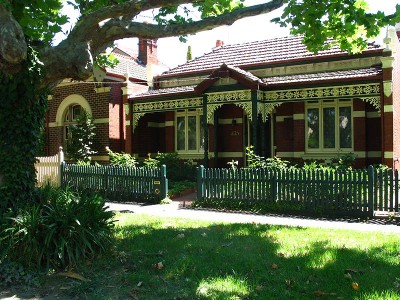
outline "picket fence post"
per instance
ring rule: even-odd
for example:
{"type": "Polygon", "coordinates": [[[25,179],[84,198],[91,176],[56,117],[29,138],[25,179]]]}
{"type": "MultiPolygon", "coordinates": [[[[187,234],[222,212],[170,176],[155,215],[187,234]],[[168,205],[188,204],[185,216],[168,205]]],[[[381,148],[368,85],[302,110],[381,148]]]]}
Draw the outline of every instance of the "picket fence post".
{"type": "Polygon", "coordinates": [[[164,163],[161,167],[161,199],[165,199],[167,197],[168,187],[168,180],[166,174],[166,166],[164,163]]]}
{"type": "Polygon", "coordinates": [[[197,199],[202,200],[205,195],[204,194],[204,179],[203,181],[204,175],[204,167],[205,166],[201,165],[197,168],[197,199]]]}
{"type": "Polygon", "coordinates": [[[374,170],[373,166],[370,165],[368,168],[368,210],[372,217],[374,213],[374,191],[375,181],[374,174],[374,170]]]}
{"type": "Polygon", "coordinates": [[[63,147],[60,146],[59,148],[58,159],[59,169],[57,181],[58,184],[61,188],[62,184],[63,170],[64,158],[63,147]]]}

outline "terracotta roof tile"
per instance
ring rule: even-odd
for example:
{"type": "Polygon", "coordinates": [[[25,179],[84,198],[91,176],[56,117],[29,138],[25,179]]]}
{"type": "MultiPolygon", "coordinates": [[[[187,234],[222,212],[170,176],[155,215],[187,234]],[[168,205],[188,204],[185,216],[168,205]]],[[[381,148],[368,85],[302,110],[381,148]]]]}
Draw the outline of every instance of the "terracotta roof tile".
{"type": "Polygon", "coordinates": [[[375,76],[382,74],[382,69],[373,67],[371,68],[356,69],[335,71],[330,71],[315,73],[301,74],[281,76],[277,76],[262,78],[262,81],[268,85],[273,85],[291,83],[298,82],[319,81],[339,79],[360,78],[370,77],[375,76]]]}
{"type": "MultiPolygon", "coordinates": [[[[315,54],[308,51],[303,43],[301,36],[291,36],[287,37],[261,41],[251,42],[241,44],[227,45],[213,49],[213,51],[170,70],[162,75],[178,75],[184,73],[189,73],[199,71],[215,69],[224,64],[235,66],[246,66],[266,63],[272,63],[277,61],[314,58],[321,56],[330,56],[347,53],[342,51],[336,46],[330,49],[321,51],[315,54]]],[[[377,44],[369,44],[367,50],[378,49],[382,49],[377,44]]]]}
{"type": "Polygon", "coordinates": [[[113,68],[106,68],[107,73],[110,73],[124,76],[129,70],[130,77],[137,79],[147,81],[147,72],[146,67],[138,62],[136,57],[132,56],[123,50],[118,48],[114,48],[112,52],[119,61],[119,63],[113,68]]]}

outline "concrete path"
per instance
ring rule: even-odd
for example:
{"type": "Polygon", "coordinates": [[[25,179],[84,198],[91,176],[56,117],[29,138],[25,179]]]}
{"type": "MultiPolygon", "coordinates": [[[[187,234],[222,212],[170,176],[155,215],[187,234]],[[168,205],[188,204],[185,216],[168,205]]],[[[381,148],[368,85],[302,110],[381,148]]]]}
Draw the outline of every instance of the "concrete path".
{"type": "Polygon", "coordinates": [[[372,220],[368,220],[364,222],[357,219],[338,219],[334,220],[326,219],[316,219],[293,216],[286,216],[270,214],[266,215],[262,215],[247,213],[235,213],[215,211],[209,210],[191,209],[187,207],[183,207],[183,204],[189,204],[193,199],[193,195],[189,195],[175,200],[172,204],[163,204],[142,206],[130,204],[107,203],[110,210],[166,217],[175,217],[216,222],[241,223],[252,223],[306,227],[338,229],[345,229],[361,231],[395,233],[400,234],[400,224],[390,224],[386,221],[377,219],[372,220]]]}

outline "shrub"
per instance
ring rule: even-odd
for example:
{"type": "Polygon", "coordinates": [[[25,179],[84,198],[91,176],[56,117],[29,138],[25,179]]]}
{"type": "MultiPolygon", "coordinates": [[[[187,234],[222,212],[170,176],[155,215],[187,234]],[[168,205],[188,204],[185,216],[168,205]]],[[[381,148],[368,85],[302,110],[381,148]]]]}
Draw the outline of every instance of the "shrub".
{"type": "Polygon", "coordinates": [[[266,158],[256,155],[254,151],[254,147],[253,146],[249,146],[247,147],[246,148],[246,157],[248,165],[248,168],[267,168],[284,169],[288,167],[289,166],[289,162],[277,157],[271,158],[266,158]]]}
{"type": "Polygon", "coordinates": [[[21,210],[18,216],[11,219],[12,223],[6,230],[6,240],[12,250],[7,254],[10,260],[18,262],[27,267],[52,267],[57,269],[74,266],[83,259],[93,258],[99,252],[106,250],[111,240],[113,224],[113,213],[104,209],[105,201],[100,196],[92,195],[79,195],[68,190],[63,190],[46,186],[39,191],[39,201],[32,206],[21,210]]]}
{"type": "Polygon", "coordinates": [[[68,158],[74,161],[81,161],[90,162],[92,154],[93,156],[97,152],[93,150],[93,146],[95,133],[94,134],[95,126],[93,120],[89,113],[87,111],[83,110],[78,117],[76,125],[70,125],[69,128],[71,135],[68,140],[67,151],[68,158]]]}
{"type": "Polygon", "coordinates": [[[136,158],[129,154],[125,153],[118,153],[114,152],[108,147],[106,147],[106,151],[108,152],[110,160],[110,163],[113,165],[123,166],[130,167],[136,167],[136,165],[138,164],[138,160],[137,162],[136,158]]]}
{"type": "Polygon", "coordinates": [[[191,160],[184,160],[179,158],[178,153],[162,153],[158,152],[155,158],[152,158],[150,153],[148,156],[149,157],[144,160],[144,164],[149,167],[154,167],[154,168],[158,167],[162,165],[166,165],[167,171],[167,176],[169,180],[174,181],[185,181],[183,180],[196,181],[196,164],[191,160]]]}

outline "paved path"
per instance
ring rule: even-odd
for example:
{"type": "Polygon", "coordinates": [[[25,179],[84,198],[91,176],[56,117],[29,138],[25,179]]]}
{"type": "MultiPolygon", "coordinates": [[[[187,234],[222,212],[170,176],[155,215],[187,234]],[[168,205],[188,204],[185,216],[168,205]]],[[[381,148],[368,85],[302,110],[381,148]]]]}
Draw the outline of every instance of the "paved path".
{"type": "Polygon", "coordinates": [[[363,223],[357,219],[339,219],[335,220],[304,218],[295,216],[267,215],[261,215],[246,213],[234,213],[194,209],[187,208],[183,207],[183,203],[190,203],[193,198],[192,194],[175,200],[172,204],[163,204],[142,206],[138,205],[129,204],[107,203],[109,210],[131,212],[138,214],[144,214],[167,217],[175,217],[209,221],[214,222],[243,223],[253,223],[277,225],[324,228],[339,229],[346,229],[362,231],[381,232],[390,232],[400,234],[400,224],[388,224],[383,220],[370,220],[363,223]]]}

